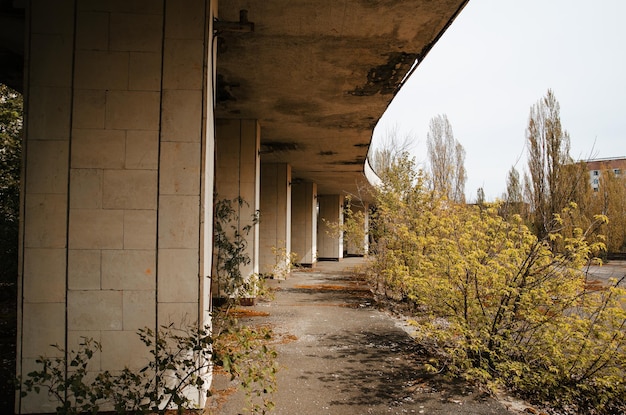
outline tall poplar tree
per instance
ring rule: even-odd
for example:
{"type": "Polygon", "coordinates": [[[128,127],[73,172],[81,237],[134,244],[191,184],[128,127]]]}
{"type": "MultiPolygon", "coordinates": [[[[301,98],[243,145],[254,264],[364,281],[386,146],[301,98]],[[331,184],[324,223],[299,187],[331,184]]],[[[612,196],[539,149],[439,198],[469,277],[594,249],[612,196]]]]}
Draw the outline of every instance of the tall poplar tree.
{"type": "Polygon", "coordinates": [[[573,161],[569,154],[570,148],[570,136],[562,127],[560,117],[560,106],[552,90],[549,89],[544,97],[531,107],[526,134],[528,149],[528,168],[530,180],[527,189],[533,220],[533,225],[538,236],[543,237],[548,233],[555,213],[559,213],[574,197],[578,184],[582,178],[579,170],[571,168],[573,161]]]}
{"type": "Polygon", "coordinates": [[[465,157],[465,151],[463,147],[454,137],[451,125],[446,114],[434,116],[430,121],[427,139],[428,172],[432,190],[441,195],[446,197],[450,200],[460,203],[465,202],[464,190],[467,176],[464,165],[465,157]]]}

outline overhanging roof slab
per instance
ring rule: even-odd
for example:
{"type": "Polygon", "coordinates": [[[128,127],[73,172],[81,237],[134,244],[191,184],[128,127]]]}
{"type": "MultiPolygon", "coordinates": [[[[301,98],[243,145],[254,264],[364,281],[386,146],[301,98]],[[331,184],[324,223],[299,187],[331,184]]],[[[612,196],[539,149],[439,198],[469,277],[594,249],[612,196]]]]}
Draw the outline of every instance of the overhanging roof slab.
{"type": "Polygon", "coordinates": [[[219,2],[219,22],[242,22],[237,31],[231,31],[227,25],[218,25],[218,57],[217,62],[218,84],[216,115],[221,118],[253,118],[259,120],[261,127],[261,156],[263,162],[286,162],[292,165],[294,178],[318,182],[318,193],[358,193],[359,184],[364,182],[363,167],[374,127],[408,74],[423,58],[464,6],[468,0],[314,0],[232,0],[219,2]],[[247,23],[242,18],[241,10],[247,10],[247,23]]]}

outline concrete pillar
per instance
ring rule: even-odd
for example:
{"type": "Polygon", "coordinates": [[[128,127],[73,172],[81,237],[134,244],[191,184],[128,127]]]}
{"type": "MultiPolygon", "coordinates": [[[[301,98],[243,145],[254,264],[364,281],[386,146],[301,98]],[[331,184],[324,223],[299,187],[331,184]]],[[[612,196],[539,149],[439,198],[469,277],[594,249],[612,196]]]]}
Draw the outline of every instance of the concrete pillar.
{"type": "Polygon", "coordinates": [[[353,231],[351,227],[347,227],[344,237],[345,254],[349,256],[361,256],[367,254],[369,246],[368,232],[369,230],[369,205],[365,202],[358,202],[352,201],[349,206],[350,212],[349,214],[353,222],[350,226],[354,226],[353,231]]]}
{"type": "Polygon", "coordinates": [[[318,195],[319,207],[318,234],[317,242],[318,248],[318,259],[337,260],[343,258],[343,235],[331,226],[334,224],[343,224],[343,215],[344,195],[318,195]]]}
{"type": "Polygon", "coordinates": [[[259,227],[260,235],[260,247],[259,268],[262,273],[271,273],[275,266],[277,260],[288,262],[291,248],[291,165],[284,163],[261,163],[260,217],[259,227]],[[284,253],[285,257],[281,258],[284,253]]]}
{"type": "MultiPolygon", "coordinates": [[[[30,25],[30,36],[27,54],[26,69],[29,83],[24,92],[25,112],[25,135],[23,145],[24,168],[23,183],[23,211],[21,219],[21,274],[18,280],[18,334],[17,367],[18,375],[23,375],[37,368],[35,361],[41,355],[60,356],[59,352],[49,347],[50,343],[66,346],[67,256],[69,189],[69,159],[72,129],[72,67],[74,28],[74,9],[72,4],[65,1],[52,8],[50,16],[40,7],[33,7],[30,25]]],[[[17,401],[17,412],[54,412],[56,406],[54,402],[49,402],[45,393],[17,401]]],[[[100,282],[99,273],[96,278],[100,282]]]]}
{"type": "Polygon", "coordinates": [[[291,236],[291,249],[296,254],[298,263],[305,266],[312,266],[317,260],[317,184],[309,182],[292,183],[292,213],[291,236]]]}
{"type": "MultiPolygon", "coordinates": [[[[203,195],[213,190],[213,136],[213,127],[211,74],[205,75],[206,68],[213,72],[213,43],[208,35],[213,13],[204,0],[174,0],[107,2],[64,0],[56,2],[31,1],[28,33],[27,62],[24,198],[21,252],[23,268],[20,280],[18,374],[22,376],[33,370],[36,358],[56,352],[48,346],[55,343],[67,350],[76,350],[82,336],[101,342],[103,351],[94,356],[91,369],[115,371],[143,366],[151,355],[141,342],[136,330],[146,327],[153,329],[168,323],[206,324],[203,269],[210,268],[211,255],[201,255],[200,223],[203,195]]],[[[20,413],[54,412],[55,405],[45,393],[17,401],[20,413]]],[[[212,235],[212,221],[207,222],[203,234],[212,235]]]]}
{"type": "MultiPolygon", "coordinates": [[[[235,205],[239,219],[239,229],[251,224],[254,216],[260,209],[260,158],[259,154],[260,142],[260,126],[256,120],[231,119],[218,119],[216,123],[216,168],[215,187],[217,200],[233,200],[240,197],[244,202],[241,206],[235,205]]],[[[250,259],[250,263],[241,267],[240,271],[244,277],[259,272],[259,226],[253,226],[246,239],[248,245],[246,253],[250,259]]]]}

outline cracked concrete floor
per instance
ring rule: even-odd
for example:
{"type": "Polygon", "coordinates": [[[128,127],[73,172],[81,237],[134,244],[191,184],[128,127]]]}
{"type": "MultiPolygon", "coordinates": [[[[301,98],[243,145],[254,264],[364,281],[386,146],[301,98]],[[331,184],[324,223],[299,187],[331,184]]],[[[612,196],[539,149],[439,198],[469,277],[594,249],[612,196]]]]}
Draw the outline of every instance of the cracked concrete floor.
{"type": "MultiPolygon", "coordinates": [[[[359,258],[346,258],[339,262],[319,262],[315,268],[292,272],[286,280],[272,280],[269,285],[276,289],[274,300],[257,304],[251,309],[263,315],[240,319],[245,324],[262,324],[271,325],[275,333],[280,370],[277,376],[278,390],[273,397],[276,407],[273,413],[279,415],[422,414],[495,414],[518,413],[519,408],[515,408],[461,382],[447,382],[426,372],[421,364],[427,357],[402,328],[398,320],[376,308],[365,282],[357,271],[364,261],[359,258]]],[[[236,384],[218,374],[214,382],[214,390],[223,392],[218,411],[209,412],[227,415],[243,413],[244,401],[242,393],[236,390],[236,384]]]]}

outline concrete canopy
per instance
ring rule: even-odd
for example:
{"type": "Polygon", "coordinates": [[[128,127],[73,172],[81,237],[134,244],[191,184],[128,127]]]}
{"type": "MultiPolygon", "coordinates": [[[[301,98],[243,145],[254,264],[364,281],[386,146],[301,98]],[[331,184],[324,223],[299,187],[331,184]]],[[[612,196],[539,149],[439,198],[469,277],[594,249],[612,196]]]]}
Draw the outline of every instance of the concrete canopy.
{"type": "Polygon", "coordinates": [[[251,118],[259,120],[261,127],[261,162],[286,162],[293,166],[293,179],[316,182],[320,194],[356,193],[365,180],[363,172],[373,129],[407,76],[420,62],[466,4],[468,0],[348,0],[340,2],[333,0],[232,0],[219,3],[216,116],[220,118],[251,118]]]}
{"type": "MultiPolygon", "coordinates": [[[[407,76],[424,58],[434,44],[464,7],[468,0],[314,0],[230,0],[219,2],[217,81],[216,116],[220,118],[250,118],[259,120],[261,127],[261,153],[263,162],[286,162],[292,165],[294,180],[316,181],[320,193],[357,193],[359,184],[365,182],[363,171],[373,129],[407,76]],[[247,10],[247,16],[242,19],[241,10],[247,10]]],[[[24,4],[23,0],[0,0],[0,81],[18,90],[23,91],[24,4]]]]}

